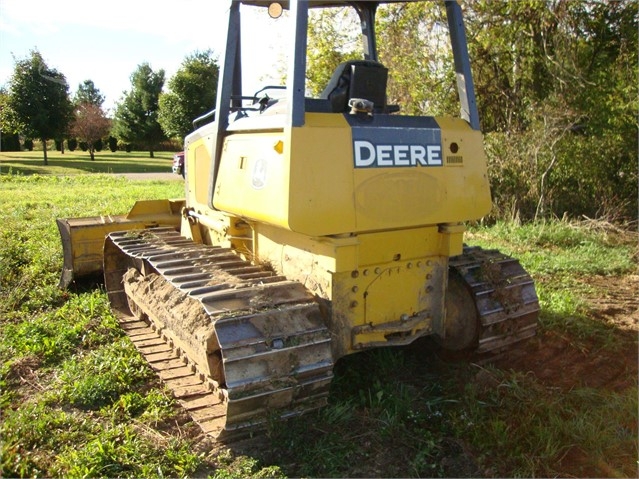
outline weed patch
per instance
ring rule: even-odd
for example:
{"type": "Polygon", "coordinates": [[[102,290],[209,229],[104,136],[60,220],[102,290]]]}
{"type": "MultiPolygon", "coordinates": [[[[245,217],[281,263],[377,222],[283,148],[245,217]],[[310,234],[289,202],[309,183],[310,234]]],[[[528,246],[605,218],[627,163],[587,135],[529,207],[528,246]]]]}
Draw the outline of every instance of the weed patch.
{"type": "Polygon", "coordinates": [[[603,463],[623,476],[631,476],[635,466],[637,425],[631,418],[635,416],[637,408],[636,391],[628,390],[618,395],[587,388],[578,388],[568,391],[545,387],[530,376],[493,369],[489,373],[498,383],[497,387],[482,390],[474,384],[468,385],[462,407],[451,412],[451,421],[457,435],[465,437],[476,451],[483,468],[492,476],[502,476],[545,477],[561,475],[566,454],[574,448],[590,451],[591,456],[586,463],[579,465],[578,474],[589,475],[603,463]]]}
{"type": "Polygon", "coordinates": [[[70,445],[74,446],[81,443],[89,435],[93,434],[97,425],[93,422],[73,413],[57,408],[53,408],[43,402],[30,402],[15,410],[4,410],[3,419],[0,429],[2,455],[2,471],[4,477],[27,477],[48,476],[52,475],[55,456],[61,449],[70,445]]]}
{"type": "Polygon", "coordinates": [[[104,406],[113,404],[122,394],[132,391],[134,387],[153,377],[149,367],[128,339],[124,338],[114,343],[72,358],[65,362],[61,367],[60,382],[60,400],[64,400],[77,407],[89,409],[98,409],[104,406]]]}
{"type": "Polygon", "coordinates": [[[160,423],[173,415],[175,405],[173,400],[163,390],[145,390],[141,391],[132,391],[120,395],[117,400],[101,409],[100,414],[115,423],[122,422],[135,418],[140,421],[156,426],[160,423]]]}
{"type": "Polygon", "coordinates": [[[214,479],[232,479],[242,477],[257,479],[262,479],[271,478],[276,479],[285,477],[278,466],[273,466],[261,467],[258,460],[242,455],[236,456],[228,449],[224,449],[216,458],[217,468],[212,477],[214,479]]]}
{"type": "Polygon", "coordinates": [[[630,233],[622,234],[578,227],[572,224],[558,221],[549,222],[545,221],[518,226],[512,223],[501,222],[490,228],[478,228],[471,230],[470,242],[482,246],[499,248],[502,252],[516,256],[532,275],[563,275],[568,274],[615,275],[636,271],[636,264],[633,258],[636,252],[637,236],[630,233]]]}
{"type": "Polygon", "coordinates": [[[170,441],[165,448],[157,448],[156,444],[138,435],[130,426],[122,425],[112,428],[108,428],[82,446],[74,448],[66,448],[59,454],[53,470],[61,476],[78,477],[187,477],[198,468],[201,460],[199,456],[190,451],[189,443],[170,441]]]}

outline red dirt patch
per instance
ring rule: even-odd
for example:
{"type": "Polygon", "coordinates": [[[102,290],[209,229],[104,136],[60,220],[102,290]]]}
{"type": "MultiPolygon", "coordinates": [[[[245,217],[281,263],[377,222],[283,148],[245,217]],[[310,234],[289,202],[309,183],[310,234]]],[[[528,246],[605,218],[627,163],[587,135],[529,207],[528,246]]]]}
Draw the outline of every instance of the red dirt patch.
{"type": "Polygon", "coordinates": [[[593,293],[586,298],[588,309],[587,316],[593,320],[612,327],[611,337],[614,337],[614,344],[608,344],[601,338],[574,338],[558,332],[548,331],[527,342],[521,349],[513,351],[504,358],[495,362],[498,367],[533,373],[540,381],[549,386],[562,388],[583,387],[602,388],[618,391],[631,387],[636,387],[638,370],[639,296],[639,275],[629,275],[612,279],[598,276],[583,278],[583,281],[592,287],[593,293]]]}
{"type": "Polygon", "coordinates": [[[593,287],[594,293],[586,299],[591,310],[592,316],[614,326],[619,329],[639,332],[639,275],[629,275],[615,278],[599,276],[593,276],[586,279],[587,283],[593,287]]]}
{"type": "Polygon", "coordinates": [[[637,348],[636,337],[624,340],[620,350],[603,349],[593,341],[582,343],[578,343],[552,332],[547,332],[528,342],[522,349],[509,354],[508,358],[496,363],[498,367],[533,373],[541,382],[549,386],[567,389],[578,387],[605,388],[610,390],[621,391],[636,385],[637,373],[637,348]]]}

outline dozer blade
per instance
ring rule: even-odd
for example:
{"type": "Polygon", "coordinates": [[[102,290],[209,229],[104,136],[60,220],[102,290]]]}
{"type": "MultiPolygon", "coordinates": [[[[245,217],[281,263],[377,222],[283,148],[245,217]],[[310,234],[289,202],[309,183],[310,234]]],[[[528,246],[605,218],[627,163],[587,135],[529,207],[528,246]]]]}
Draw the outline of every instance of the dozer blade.
{"type": "Polygon", "coordinates": [[[162,226],[179,228],[181,219],[180,212],[184,204],[184,200],[148,200],[136,202],[130,212],[125,215],[58,219],[56,220],[60,234],[63,248],[63,267],[59,287],[66,288],[74,280],[81,277],[100,274],[103,269],[103,249],[105,237],[111,232],[162,226]]]}
{"type": "Polygon", "coordinates": [[[114,314],[134,344],[202,430],[217,439],[231,440],[263,427],[269,418],[286,418],[319,408],[326,403],[332,376],[333,361],[330,336],[318,303],[300,283],[289,281],[271,271],[243,260],[231,249],[194,243],[169,228],[150,229],[111,233],[105,243],[105,284],[114,314]]]}

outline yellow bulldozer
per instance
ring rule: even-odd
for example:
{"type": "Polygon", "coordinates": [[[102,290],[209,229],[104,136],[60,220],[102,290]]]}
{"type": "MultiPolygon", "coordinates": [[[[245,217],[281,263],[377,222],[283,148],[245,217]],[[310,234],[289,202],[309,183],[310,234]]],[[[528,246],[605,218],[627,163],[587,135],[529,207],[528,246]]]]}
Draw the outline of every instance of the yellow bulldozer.
{"type": "Polygon", "coordinates": [[[185,199],[138,202],[127,215],[58,220],[65,255],[61,286],[101,270],[114,314],[137,348],[203,430],[218,439],[258,430],[268,418],[289,418],[326,404],[334,364],[343,356],[374,348],[405,345],[428,335],[443,349],[488,354],[502,351],[535,334],[539,307],[533,281],[517,260],[496,251],[464,246],[464,223],[484,217],[491,208],[490,190],[460,4],[455,1],[445,1],[461,113],[460,118],[404,115],[401,106],[387,104],[388,69],[378,60],[375,33],[375,14],[382,1],[229,1],[226,46],[221,63],[216,109],[193,122],[195,129],[185,140],[185,199]],[[361,22],[362,58],[341,63],[318,98],[307,96],[306,73],[309,8],[353,7],[361,22]],[[247,8],[277,19],[284,10],[289,21],[287,86],[267,86],[251,96],[242,92],[242,12],[247,8]]]}

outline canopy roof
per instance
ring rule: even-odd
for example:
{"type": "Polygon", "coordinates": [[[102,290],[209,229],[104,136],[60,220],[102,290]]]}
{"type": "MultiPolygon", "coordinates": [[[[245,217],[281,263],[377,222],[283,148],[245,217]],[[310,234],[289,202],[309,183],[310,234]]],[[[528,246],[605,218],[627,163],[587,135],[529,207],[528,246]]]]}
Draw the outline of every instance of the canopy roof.
{"type": "MultiPolygon", "coordinates": [[[[355,3],[376,3],[380,4],[385,3],[408,3],[418,1],[424,1],[422,0],[376,0],[371,2],[359,1],[358,2],[345,0],[340,1],[338,0],[308,0],[309,7],[312,8],[337,7],[355,3]]],[[[285,10],[289,8],[289,0],[240,0],[243,4],[266,7],[273,3],[280,3],[285,10]]]]}

